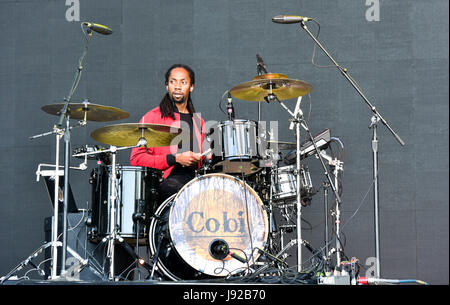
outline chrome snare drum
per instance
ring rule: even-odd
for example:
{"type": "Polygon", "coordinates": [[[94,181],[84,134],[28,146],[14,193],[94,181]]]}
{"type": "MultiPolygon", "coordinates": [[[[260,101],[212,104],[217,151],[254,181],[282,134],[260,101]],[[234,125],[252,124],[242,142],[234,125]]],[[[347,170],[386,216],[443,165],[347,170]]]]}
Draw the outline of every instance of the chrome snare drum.
{"type": "Polygon", "coordinates": [[[242,174],[247,175],[255,173],[259,170],[258,161],[260,159],[258,131],[258,126],[257,122],[248,120],[237,119],[232,121],[223,121],[218,124],[217,129],[217,133],[215,139],[218,143],[218,147],[215,147],[216,162],[212,168],[219,171],[219,172],[233,174],[242,174]]]}
{"type": "MultiPolygon", "coordinates": [[[[272,199],[274,203],[283,202],[291,202],[296,200],[296,184],[297,178],[295,174],[296,168],[295,165],[281,167],[274,169],[274,179],[272,187],[272,199]]],[[[308,200],[312,195],[316,193],[314,189],[308,168],[300,168],[301,184],[301,190],[302,204],[305,205],[308,200]]]]}

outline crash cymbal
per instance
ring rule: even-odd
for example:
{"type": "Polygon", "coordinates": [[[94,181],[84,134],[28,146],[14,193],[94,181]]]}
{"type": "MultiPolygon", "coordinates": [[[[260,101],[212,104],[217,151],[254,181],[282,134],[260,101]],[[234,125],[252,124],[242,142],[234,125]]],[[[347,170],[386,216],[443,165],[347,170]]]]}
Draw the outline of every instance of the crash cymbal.
{"type": "Polygon", "coordinates": [[[276,95],[279,100],[286,100],[302,96],[308,93],[312,90],[312,86],[305,81],[287,78],[287,76],[283,74],[269,73],[271,74],[266,74],[255,77],[252,81],[245,82],[234,87],[230,91],[231,95],[236,98],[248,101],[255,101],[259,102],[264,101],[264,98],[268,96],[271,92],[276,95]]]}
{"type": "Polygon", "coordinates": [[[125,123],[123,124],[119,124],[102,127],[95,130],[91,133],[91,137],[97,141],[106,144],[116,146],[136,146],[142,136],[147,140],[147,147],[156,147],[169,146],[171,142],[181,131],[181,129],[172,127],[167,125],[157,124],[129,123],[125,123]]]}
{"type": "Polygon", "coordinates": [[[290,142],[279,141],[271,140],[270,140],[266,142],[269,143],[270,146],[277,145],[279,150],[291,150],[296,149],[296,143],[290,142]]]}
{"type": "MultiPolygon", "coordinates": [[[[70,118],[78,120],[84,120],[86,113],[86,121],[92,121],[103,122],[119,120],[124,119],[129,117],[129,113],[120,109],[110,106],[106,106],[94,104],[87,102],[81,103],[69,103],[69,110],[70,118]]],[[[51,104],[49,105],[44,105],[41,109],[47,113],[54,115],[60,115],[63,108],[64,108],[64,104],[51,104]]]]}

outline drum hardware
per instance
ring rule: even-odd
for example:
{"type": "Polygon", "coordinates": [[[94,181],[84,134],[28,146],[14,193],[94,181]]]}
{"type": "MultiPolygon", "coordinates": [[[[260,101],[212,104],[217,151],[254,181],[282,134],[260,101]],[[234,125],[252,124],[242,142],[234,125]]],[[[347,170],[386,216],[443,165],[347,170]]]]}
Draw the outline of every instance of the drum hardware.
{"type": "MultiPolygon", "coordinates": [[[[75,158],[84,158],[86,163],[88,159],[89,160],[96,160],[107,165],[111,165],[111,158],[110,154],[105,152],[106,153],[102,153],[93,155],[87,155],[75,158]]],[[[84,146],[76,148],[73,151],[73,155],[77,155],[81,153],[92,152],[100,151],[99,152],[106,150],[106,148],[96,145],[92,146],[88,145],[84,145],[84,146]]]]}
{"type": "MultiPolygon", "coordinates": [[[[306,25],[306,19],[304,19],[298,23],[313,40],[316,46],[320,48],[333,63],[340,72],[358,93],[372,112],[371,123],[369,127],[372,131],[372,142],[371,140],[373,155],[373,169],[374,191],[374,213],[375,235],[375,245],[376,269],[375,274],[376,278],[380,278],[380,245],[379,222],[379,203],[378,172],[378,149],[377,126],[379,121],[381,121],[391,133],[401,146],[405,146],[405,142],[400,137],[391,127],[385,119],[384,119],[376,108],[365,95],[357,83],[350,74],[347,68],[342,67],[323,46],[320,42],[311,32],[306,25]]],[[[314,19],[310,19],[317,23],[314,19]]],[[[340,204],[340,199],[337,203],[340,204]]]]}
{"type": "Polygon", "coordinates": [[[156,268],[166,277],[172,280],[208,279],[226,276],[247,270],[260,255],[252,252],[253,248],[263,246],[266,242],[268,231],[267,216],[260,198],[254,190],[240,179],[226,174],[208,174],[195,178],[186,184],[178,193],[171,196],[154,213],[160,217],[152,219],[149,230],[149,238],[150,250],[156,264],[156,268]],[[222,255],[226,251],[221,248],[227,243],[230,252],[223,260],[215,258],[210,254],[218,255],[218,251],[222,249],[222,255]],[[238,249],[243,251],[243,255],[237,254],[233,255],[232,249],[238,249]]]}
{"type": "Polygon", "coordinates": [[[325,180],[322,185],[323,186],[324,196],[324,222],[325,226],[324,233],[325,246],[324,251],[325,255],[325,271],[327,272],[331,268],[330,263],[330,252],[329,248],[328,223],[328,212],[329,214],[328,205],[328,189],[329,185],[325,180]]]}
{"type": "MultiPolygon", "coordinates": [[[[0,284],[2,284],[6,281],[12,277],[19,271],[20,271],[28,265],[32,266],[33,268],[37,270],[40,275],[44,277],[46,276],[45,271],[38,265],[34,264],[32,260],[40,255],[46,249],[54,246],[52,242],[47,242],[40,247],[36,250],[29,256],[15,267],[6,275],[0,278],[0,284]]],[[[76,268],[78,273],[84,268],[88,267],[95,274],[101,278],[102,277],[96,269],[92,267],[88,259],[84,259],[75,251],[68,246],[67,251],[77,260],[77,264],[70,269],[74,270],[76,268]]],[[[71,279],[71,274],[66,273],[60,275],[60,279],[71,279]]],[[[62,242],[57,240],[56,245],[58,247],[62,247],[62,242]]]]}
{"type": "Polygon", "coordinates": [[[229,120],[232,121],[235,119],[235,112],[234,107],[232,101],[232,97],[229,91],[228,92],[228,96],[227,101],[228,99],[227,108],[227,112],[229,120]]]}
{"type": "Polygon", "coordinates": [[[117,222],[117,214],[118,204],[116,187],[117,177],[117,169],[116,158],[117,152],[122,150],[144,146],[156,147],[161,146],[169,146],[171,142],[182,129],[172,127],[167,125],[157,124],[144,124],[126,123],[103,127],[95,130],[91,133],[91,137],[100,142],[111,145],[109,149],[99,152],[91,152],[77,155],[92,154],[110,152],[112,156],[109,195],[110,200],[109,211],[109,234],[102,241],[108,243],[106,256],[109,262],[109,280],[118,280],[115,276],[114,255],[116,241],[122,242],[123,238],[118,231],[117,222]]]}
{"type": "MultiPolygon", "coordinates": [[[[144,211],[143,212],[145,202],[143,200],[139,200],[138,205],[138,211],[134,213],[133,212],[132,219],[133,221],[136,225],[136,254],[136,267],[138,267],[141,261],[140,258],[139,249],[140,229],[140,224],[145,222],[147,217],[147,216],[144,211]]],[[[139,280],[140,278],[140,272],[139,274],[139,280]]],[[[145,259],[143,262],[145,263],[145,259]]],[[[151,273],[151,268],[150,271],[151,273]]]]}
{"type": "MultiPolygon", "coordinates": [[[[78,66],[75,75],[74,81],[67,97],[63,98],[65,103],[42,107],[42,110],[50,114],[59,115],[58,121],[54,126],[52,131],[44,134],[31,137],[33,139],[43,136],[52,134],[56,134],[55,176],[59,178],[59,152],[59,141],[64,136],[65,147],[64,164],[64,171],[63,230],[62,253],[62,260],[61,277],[65,272],[66,253],[67,251],[67,214],[68,196],[69,174],[70,140],[70,134],[71,128],[70,123],[70,119],[83,119],[83,121],[79,122],[78,126],[85,126],[87,120],[91,120],[91,116],[86,114],[93,109],[87,100],[81,104],[71,104],[73,95],[79,83],[83,69],[83,62],[88,50],[88,46],[91,40],[93,33],[89,28],[86,33],[83,31],[86,43],[82,54],[78,62],[78,66]],[[65,129],[63,126],[66,120],[65,129]]],[[[54,217],[52,243],[52,270],[51,279],[57,279],[57,242],[58,238],[57,234],[58,230],[58,203],[59,179],[55,178],[54,201],[54,217]]],[[[97,118],[94,113],[92,120],[97,118]]],[[[116,119],[114,118],[108,118],[105,120],[116,119]]]]}
{"type": "Polygon", "coordinates": [[[115,253],[115,245],[116,241],[125,244],[123,239],[117,231],[116,218],[117,205],[116,186],[117,175],[116,166],[116,153],[120,150],[128,149],[131,147],[122,147],[118,148],[111,145],[110,149],[100,151],[81,153],[72,156],[77,157],[103,153],[110,152],[112,156],[112,160],[110,180],[110,189],[109,193],[110,197],[109,216],[109,235],[103,238],[102,243],[107,242],[107,252],[106,256],[109,263],[109,271],[108,280],[115,280],[115,268],[114,264],[115,258],[114,259],[115,253]]]}
{"type": "MultiPolygon", "coordinates": [[[[340,204],[336,203],[334,212],[335,216],[336,243],[336,265],[339,266],[341,265],[341,254],[342,248],[340,242],[340,226],[341,220],[340,204]]],[[[334,181],[335,185],[337,191],[339,191],[339,186],[338,179],[339,171],[343,171],[343,162],[338,160],[337,158],[332,159],[332,157],[327,155],[325,151],[323,150],[319,152],[321,156],[328,161],[328,163],[333,170],[334,181]]],[[[328,192],[327,188],[330,184],[324,182],[324,186],[325,206],[325,217],[327,221],[328,210],[328,201],[327,196],[328,192]]],[[[326,246],[328,249],[328,240],[327,234],[326,236],[326,246]]],[[[328,233],[327,222],[324,223],[326,223],[326,234],[328,233]]],[[[328,253],[328,250],[325,251],[328,253]]],[[[327,256],[327,260],[329,259],[327,256]]]]}
{"type": "MultiPolygon", "coordinates": [[[[296,126],[297,148],[296,154],[297,186],[297,239],[301,241],[301,209],[302,203],[301,186],[301,167],[300,134],[300,126],[305,129],[313,145],[317,155],[318,155],[323,169],[330,185],[331,186],[336,198],[337,204],[341,203],[340,197],[327,169],[317,146],[306,122],[303,118],[303,114],[300,108],[296,115],[289,110],[286,106],[273,92],[269,92],[267,96],[267,100],[276,101],[292,116],[292,120],[296,126]]],[[[301,243],[297,243],[298,261],[298,272],[301,272],[301,266],[302,262],[301,257],[301,243]]]]}
{"type": "MultiPolygon", "coordinates": [[[[288,250],[297,244],[297,239],[293,239],[287,243],[279,252],[274,255],[271,255],[272,261],[281,262],[285,263],[285,255],[288,250]],[[280,257],[284,257],[281,260],[280,257]]],[[[254,277],[262,273],[267,270],[270,266],[270,264],[267,264],[262,267],[256,270],[255,273],[251,274],[250,276],[254,277]]],[[[258,252],[261,253],[268,253],[264,251],[261,252],[261,249],[258,248],[258,252]]]]}

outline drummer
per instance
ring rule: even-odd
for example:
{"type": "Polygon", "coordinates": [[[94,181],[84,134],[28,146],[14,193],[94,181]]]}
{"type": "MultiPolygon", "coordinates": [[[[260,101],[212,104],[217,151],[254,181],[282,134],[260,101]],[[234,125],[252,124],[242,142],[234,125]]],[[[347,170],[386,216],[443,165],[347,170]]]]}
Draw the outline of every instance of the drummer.
{"type": "Polygon", "coordinates": [[[189,66],[182,64],[175,64],[168,69],[165,75],[166,93],[162,99],[159,106],[147,112],[139,123],[160,124],[168,125],[182,129],[181,137],[174,138],[183,140],[170,146],[160,147],[147,147],[133,148],[130,158],[130,165],[136,166],[150,167],[164,171],[163,177],[164,179],[160,187],[160,202],[162,202],[173,194],[177,193],[184,185],[195,177],[195,170],[200,168],[202,161],[202,145],[205,137],[204,126],[204,120],[195,111],[191,96],[195,83],[195,73],[189,66]]]}

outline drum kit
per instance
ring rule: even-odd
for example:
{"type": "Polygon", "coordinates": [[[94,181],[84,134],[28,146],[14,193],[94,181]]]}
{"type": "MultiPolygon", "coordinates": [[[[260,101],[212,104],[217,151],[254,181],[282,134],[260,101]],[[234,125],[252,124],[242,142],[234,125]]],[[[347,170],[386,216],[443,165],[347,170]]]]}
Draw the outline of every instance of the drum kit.
{"type": "MultiPolygon", "coordinates": [[[[88,99],[81,103],[72,103],[72,97],[81,76],[82,64],[93,31],[87,29],[85,50],[80,59],[74,83],[64,104],[45,105],[41,110],[60,117],[52,131],[31,137],[33,139],[52,134],[56,135],[56,162],[52,165],[40,164],[36,176],[51,176],[54,180],[54,213],[52,229],[52,241],[42,246],[1,280],[3,282],[27,264],[45,248],[52,246],[52,267],[50,280],[68,276],[63,263],[58,276],[58,247],[62,247],[62,262],[66,261],[66,251],[80,261],[80,269],[89,266],[89,259],[84,259],[67,245],[67,213],[69,186],[69,169],[87,170],[87,159],[97,160],[98,166],[91,171],[90,180],[92,194],[87,221],[87,238],[92,242],[106,245],[102,277],[114,282],[122,279],[115,269],[116,262],[115,247],[120,243],[148,272],[148,279],[166,279],[175,281],[264,276],[266,273],[283,275],[286,270],[292,271],[286,259],[286,251],[297,245],[296,273],[309,275],[325,271],[331,255],[327,224],[328,212],[328,186],[332,189],[336,203],[334,212],[336,241],[336,267],[341,265],[340,218],[339,172],[343,170],[343,162],[326,154],[325,150],[332,139],[328,128],[313,137],[300,107],[301,98],[312,90],[312,86],[304,81],[290,78],[285,74],[269,73],[261,57],[257,53],[257,76],[228,90],[227,120],[220,122],[207,136],[210,148],[206,153],[213,152],[212,156],[196,173],[195,177],[164,202],[159,202],[159,186],[162,181],[162,172],[155,169],[117,164],[117,155],[120,151],[140,147],[160,147],[172,145],[175,138],[183,131],[179,128],[159,124],[139,123],[115,124],[96,129],[89,136],[110,148],[84,146],[73,151],[72,157],[85,159],[79,167],[70,167],[70,132],[75,127],[86,126],[88,121],[107,122],[129,118],[129,113],[118,108],[89,103],[88,99]],[[309,205],[316,192],[309,170],[301,161],[313,155],[319,160],[327,180],[324,184],[326,245],[318,251],[302,238],[302,208],[309,205]],[[260,106],[263,102],[280,105],[289,115],[290,129],[294,128],[295,142],[283,142],[269,137],[260,124],[260,106]],[[235,119],[232,97],[245,101],[258,103],[258,121],[235,119]],[[302,246],[313,253],[309,261],[320,260],[322,269],[303,270],[302,246]],[[63,202],[64,212],[63,242],[59,242],[58,227],[59,211],[57,202],[63,202]],[[148,246],[149,262],[145,261],[129,246],[136,241],[136,251],[142,243],[148,246]],[[65,146],[64,166],[59,165],[59,142],[64,137],[65,146]],[[276,225],[274,210],[279,210],[287,225],[276,225]],[[293,113],[282,101],[296,98],[297,104],[293,113]],[[296,230],[296,237],[285,243],[283,234],[296,230]],[[40,171],[42,165],[54,166],[54,171],[40,171]],[[308,140],[301,144],[301,130],[305,130],[308,140]],[[64,176],[64,190],[59,189],[60,176],[64,176]],[[291,150],[284,156],[283,165],[280,150],[291,150]],[[76,126],[70,126],[70,119],[79,121],[76,126]]],[[[403,142],[392,130],[343,69],[332,60],[367,103],[374,114],[371,125],[376,143],[376,124],[381,120],[404,146],[403,142]]],[[[328,56],[333,59],[306,27],[302,18],[301,25],[328,56]]],[[[374,147],[374,180],[377,181],[376,152],[374,147]]],[[[375,185],[375,205],[378,210],[377,189],[375,185]]],[[[378,229],[377,225],[376,232],[378,258],[378,229]]]]}
{"type": "MultiPolygon", "coordinates": [[[[111,281],[117,280],[115,246],[122,243],[146,268],[151,279],[156,277],[175,281],[186,280],[219,279],[234,275],[243,276],[274,266],[280,272],[287,267],[286,251],[294,245],[298,246],[298,271],[301,271],[301,247],[308,243],[301,238],[301,208],[308,205],[316,192],[308,168],[300,162],[309,156],[315,155],[321,158],[325,156],[324,151],[330,141],[330,133],[328,129],[301,145],[299,131],[301,125],[306,128],[300,108],[295,114],[288,110],[292,116],[292,122],[297,125],[297,143],[279,141],[272,138],[266,141],[266,132],[257,121],[235,119],[231,100],[228,120],[219,122],[208,135],[207,140],[212,156],[196,173],[195,178],[186,184],[183,188],[161,203],[159,199],[159,187],[162,180],[162,172],[152,168],[116,164],[118,151],[139,147],[157,147],[173,145],[174,138],[181,133],[181,129],[159,124],[129,123],[111,125],[95,129],[90,135],[93,139],[111,147],[107,148],[86,145],[74,150],[72,156],[85,160],[85,165],[75,169],[87,169],[87,159],[97,160],[97,165],[90,173],[91,195],[87,225],[87,239],[92,242],[106,245],[104,273],[111,281]],[[149,252],[149,264],[130,247],[134,242],[136,251],[142,245],[147,245],[149,252]],[[290,225],[276,226],[274,212],[277,208],[284,217],[290,221],[290,225]],[[297,238],[285,244],[283,237],[286,232],[291,232],[297,228],[297,238]],[[291,150],[284,158],[285,167],[280,165],[282,157],[280,150],[291,150]]],[[[312,90],[312,86],[303,81],[292,79],[283,74],[262,73],[251,81],[240,84],[229,90],[229,95],[247,101],[260,101],[277,102],[287,109],[282,100],[300,98],[312,90]]],[[[106,122],[127,118],[129,114],[117,108],[84,102],[68,104],[67,111],[71,119],[83,120],[78,125],[85,126],[88,121],[106,122]]],[[[60,115],[65,104],[45,105],[42,110],[51,115],[60,115]]],[[[58,277],[53,269],[51,278],[58,277]]]]}

